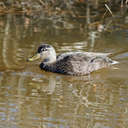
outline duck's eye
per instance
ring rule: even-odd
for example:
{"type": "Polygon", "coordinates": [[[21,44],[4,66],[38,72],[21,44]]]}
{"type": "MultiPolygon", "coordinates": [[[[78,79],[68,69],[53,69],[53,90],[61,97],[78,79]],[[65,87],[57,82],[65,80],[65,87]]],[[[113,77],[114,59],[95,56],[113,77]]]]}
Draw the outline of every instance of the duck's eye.
{"type": "Polygon", "coordinates": [[[40,51],[47,51],[47,49],[43,49],[40,51]]]}

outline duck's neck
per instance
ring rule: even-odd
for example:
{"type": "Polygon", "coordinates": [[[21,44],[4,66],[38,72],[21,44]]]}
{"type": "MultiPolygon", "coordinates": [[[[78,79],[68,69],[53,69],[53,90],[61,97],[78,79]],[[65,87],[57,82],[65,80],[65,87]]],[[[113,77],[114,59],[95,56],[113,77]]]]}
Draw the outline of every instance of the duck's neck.
{"type": "Polygon", "coordinates": [[[52,51],[53,52],[49,53],[49,55],[47,57],[47,59],[46,57],[40,65],[40,68],[45,70],[48,71],[54,72],[56,63],[56,53],[52,51]]]}
{"type": "Polygon", "coordinates": [[[40,68],[46,71],[49,71],[54,72],[55,70],[56,61],[56,57],[51,59],[50,58],[46,58],[40,65],[40,68]]]}
{"type": "Polygon", "coordinates": [[[56,62],[56,56],[51,56],[49,57],[45,59],[44,59],[43,63],[47,65],[47,64],[51,64],[55,62],[56,62]]]}

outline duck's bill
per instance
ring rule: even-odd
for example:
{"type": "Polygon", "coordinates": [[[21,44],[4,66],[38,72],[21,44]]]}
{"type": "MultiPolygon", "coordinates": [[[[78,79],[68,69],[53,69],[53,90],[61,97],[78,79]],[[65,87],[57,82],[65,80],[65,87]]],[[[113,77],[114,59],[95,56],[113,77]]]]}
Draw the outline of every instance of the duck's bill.
{"type": "Polygon", "coordinates": [[[37,53],[35,55],[27,59],[27,61],[31,62],[32,61],[36,60],[40,58],[40,54],[38,53],[37,53]]]}

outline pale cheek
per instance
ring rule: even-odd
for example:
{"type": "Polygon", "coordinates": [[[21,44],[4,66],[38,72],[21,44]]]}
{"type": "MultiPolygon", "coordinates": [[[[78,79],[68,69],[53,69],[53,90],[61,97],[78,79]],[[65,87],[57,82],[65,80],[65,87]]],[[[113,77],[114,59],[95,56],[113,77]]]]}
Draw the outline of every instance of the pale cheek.
{"type": "Polygon", "coordinates": [[[48,57],[48,53],[47,52],[43,52],[41,55],[41,58],[44,59],[48,57]]]}
{"type": "Polygon", "coordinates": [[[41,53],[41,59],[44,59],[45,55],[41,53]]]}

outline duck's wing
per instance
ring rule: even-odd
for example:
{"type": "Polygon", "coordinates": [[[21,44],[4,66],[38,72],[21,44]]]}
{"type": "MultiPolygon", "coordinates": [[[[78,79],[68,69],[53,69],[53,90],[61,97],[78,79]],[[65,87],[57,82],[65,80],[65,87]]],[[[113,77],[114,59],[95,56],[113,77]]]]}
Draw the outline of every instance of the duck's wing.
{"type": "Polygon", "coordinates": [[[59,60],[64,58],[68,56],[74,56],[75,57],[82,56],[86,57],[85,56],[90,58],[99,57],[107,57],[113,54],[111,53],[103,53],[89,52],[66,52],[68,53],[64,53],[57,56],[57,60],[59,60]]]}
{"type": "Polygon", "coordinates": [[[83,52],[83,54],[85,54],[90,57],[92,56],[92,57],[96,56],[95,57],[97,56],[102,57],[107,57],[112,55],[112,53],[105,53],[93,52],[83,52]]]}
{"type": "MultiPolygon", "coordinates": [[[[67,53],[61,54],[57,56],[56,67],[56,72],[65,74],[74,75],[81,75],[82,73],[82,71],[81,73],[83,67],[86,68],[88,63],[88,59],[89,59],[86,55],[80,52],[79,53],[77,52],[71,52],[67,53]]],[[[87,74],[87,71],[85,72],[82,74],[87,74]]],[[[85,71],[85,69],[83,70],[85,71]]]]}
{"type": "Polygon", "coordinates": [[[76,52],[74,53],[68,53],[59,55],[57,58],[56,66],[57,70],[58,71],[62,73],[62,72],[66,74],[66,73],[72,75],[70,74],[75,75],[84,75],[96,70],[100,69],[104,67],[106,67],[112,64],[113,61],[107,57],[109,55],[107,54],[101,53],[97,53],[83,52],[85,53],[81,52],[76,52]]]}

